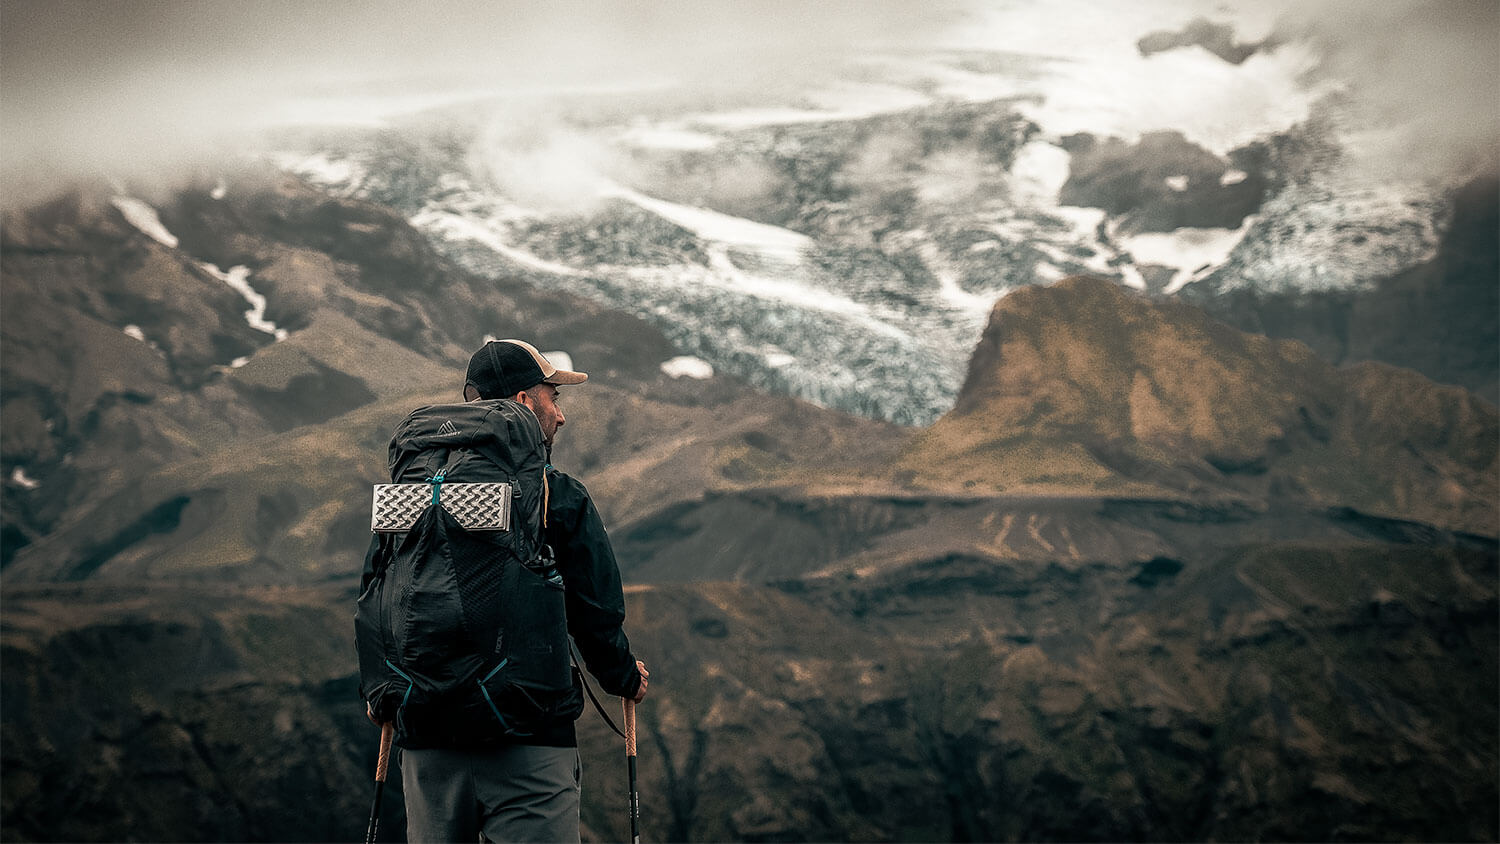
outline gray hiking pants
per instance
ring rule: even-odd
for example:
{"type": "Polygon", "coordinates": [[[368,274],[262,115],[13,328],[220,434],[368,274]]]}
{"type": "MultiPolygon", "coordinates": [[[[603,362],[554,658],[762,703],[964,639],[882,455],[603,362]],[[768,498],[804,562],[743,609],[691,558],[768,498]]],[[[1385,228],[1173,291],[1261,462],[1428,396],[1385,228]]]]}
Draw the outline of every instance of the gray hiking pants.
{"type": "Polygon", "coordinates": [[[412,842],[476,842],[482,839],[495,842],[567,842],[575,844],[580,841],[579,793],[581,770],[578,749],[516,745],[473,751],[446,749],[402,750],[400,761],[407,814],[407,841],[412,842]]]}

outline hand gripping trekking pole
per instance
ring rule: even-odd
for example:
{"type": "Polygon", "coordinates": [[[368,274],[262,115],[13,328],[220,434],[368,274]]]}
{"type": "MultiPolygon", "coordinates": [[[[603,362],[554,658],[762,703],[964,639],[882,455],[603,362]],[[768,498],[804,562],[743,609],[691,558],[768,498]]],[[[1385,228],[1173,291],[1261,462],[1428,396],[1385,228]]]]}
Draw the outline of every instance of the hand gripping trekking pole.
{"type": "Polygon", "coordinates": [[[365,840],[366,844],[375,844],[377,837],[382,794],[389,767],[389,760],[394,734],[394,723],[388,722],[382,725],[380,745],[375,778],[375,790],[373,803],[365,840]]]}
{"type": "Polygon", "coordinates": [[[638,825],[639,821],[639,796],[637,786],[637,766],[635,701],[626,698],[622,699],[629,786],[629,809],[631,840],[632,844],[639,844],[640,840],[638,825]]]}

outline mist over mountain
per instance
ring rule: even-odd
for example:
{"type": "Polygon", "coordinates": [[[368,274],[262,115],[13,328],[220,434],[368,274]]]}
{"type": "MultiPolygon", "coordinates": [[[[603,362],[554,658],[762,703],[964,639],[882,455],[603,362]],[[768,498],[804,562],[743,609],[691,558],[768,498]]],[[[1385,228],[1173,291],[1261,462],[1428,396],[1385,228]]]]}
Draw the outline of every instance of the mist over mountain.
{"type": "MultiPolygon", "coordinates": [[[[1178,122],[1099,109],[1097,125],[1078,124],[1076,108],[1115,68],[995,49],[878,52],[802,91],[718,98],[692,87],[554,95],[544,108],[503,96],[425,112],[374,130],[300,131],[279,136],[272,160],[340,195],[369,198],[398,208],[442,253],[476,273],[515,272],[636,315],[660,328],[676,346],[756,385],[842,410],[908,425],[928,425],[952,406],[963,378],[962,363],[994,301],[1016,289],[1084,272],[1164,296],[1188,296],[1243,326],[1306,340],[1338,361],[1376,358],[1474,389],[1493,401],[1500,370],[1483,350],[1494,344],[1487,280],[1495,239],[1479,233],[1497,162],[1478,150],[1479,170],[1376,172],[1364,101],[1301,69],[1307,44],[1275,36],[1238,63],[1178,41],[1118,59],[1118,71],[1152,78],[1170,65],[1223,83],[1178,122]],[[1448,298],[1476,305],[1455,332],[1443,311],[1420,310],[1393,341],[1362,337],[1374,327],[1297,327],[1295,317],[1257,321],[1242,300],[1285,301],[1288,311],[1319,315],[1332,299],[1375,314],[1396,279],[1439,259],[1477,288],[1448,298]],[[1328,331],[1353,331],[1352,352],[1326,349],[1328,331]]],[[[1193,39],[1231,31],[1218,24],[1193,39]]]]}
{"type": "MultiPolygon", "coordinates": [[[[330,5],[7,5],[0,61],[5,196],[0,248],[0,821],[6,840],[345,840],[365,826],[376,738],[359,704],[349,622],[388,436],[413,407],[457,399],[467,356],[488,337],[526,337],[592,377],[563,395],[569,421],[552,459],[589,484],[621,557],[633,647],[652,667],[652,696],[640,709],[643,833],[650,840],[1493,840],[1499,837],[1500,609],[1500,236],[1492,50],[1500,13],[1460,3],[1207,5],[1190,0],[1116,6],[1068,0],[1057,6],[969,3],[605,7],[330,5]]],[[[613,736],[589,713],[581,720],[585,841],[625,837],[625,780],[613,736]]],[[[403,829],[397,776],[382,830],[394,841],[403,829]]]]}

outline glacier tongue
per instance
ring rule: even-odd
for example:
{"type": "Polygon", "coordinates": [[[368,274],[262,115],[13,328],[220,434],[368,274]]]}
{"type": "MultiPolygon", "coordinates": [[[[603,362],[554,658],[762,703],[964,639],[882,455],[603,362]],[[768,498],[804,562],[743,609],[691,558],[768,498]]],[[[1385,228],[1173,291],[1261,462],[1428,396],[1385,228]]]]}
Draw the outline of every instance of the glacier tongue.
{"type": "MultiPolygon", "coordinates": [[[[612,191],[615,198],[660,216],[693,234],[703,257],[662,266],[622,266],[583,260],[567,264],[522,249],[514,226],[524,219],[504,199],[457,181],[449,181],[441,196],[430,199],[409,221],[432,237],[436,246],[462,265],[483,275],[516,268],[548,275],[548,283],[605,302],[655,323],[688,356],[700,359],[710,371],[723,370],[762,387],[853,412],[906,424],[927,424],[951,406],[961,382],[968,352],[979,335],[991,298],[966,292],[951,277],[903,303],[893,303],[882,288],[828,270],[816,242],[800,233],[619,188],[612,191]]],[[[693,377],[678,363],[673,371],[693,377]]]]}

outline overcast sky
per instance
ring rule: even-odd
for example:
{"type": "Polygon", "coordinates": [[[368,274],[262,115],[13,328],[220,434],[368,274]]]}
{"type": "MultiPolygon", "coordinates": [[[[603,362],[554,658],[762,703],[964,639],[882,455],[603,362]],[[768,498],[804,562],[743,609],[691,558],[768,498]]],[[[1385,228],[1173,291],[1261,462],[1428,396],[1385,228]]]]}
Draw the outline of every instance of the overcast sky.
{"type": "Polygon", "coordinates": [[[543,86],[611,85],[684,78],[750,82],[769,68],[793,77],[839,59],[845,52],[943,29],[955,18],[955,4],[888,2],[667,2],[613,3],[501,2],[354,2],[350,0],[227,2],[164,0],[81,2],[74,0],[5,0],[0,6],[0,143],[8,179],[25,170],[33,177],[93,164],[115,165],[133,158],[166,159],[232,140],[234,133],[303,115],[320,101],[543,86]]]}
{"type": "MultiPolygon", "coordinates": [[[[1100,24],[1084,15],[1046,17],[1056,4],[1030,0],[818,0],[740,0],[681,2],[356,2],[352,0],[213,2],[205,0],[0,0],[0,160],[7,205],[81,171],[121,172],[210,158],[261,126],[319,115],[350,120],[336,111],[406,96],[416,103],[444,95],[553,86],[615,86],[652,83],[715,85],[746,90],[808,78],[854,54],[877,48],[925,46],[968,32],[977,47],[988,37],[973,9],[988,6],[1032,26],[1009,47],[1040,51],[1078,48],[1077,27],[1100,24]]],[[[1491,148],[1500,128],[1495,84],[1500,78],[1500,4],[1490,0],[1326,0],[1315,5],[1281,0],[1156,0],[1119,7],[1101,0],[1093,6],[1164,26],[1180,25],[1197,13],[1248,23],[1258,16],[1325,41],[1329,66],[1382,93],[1376,105],[1396,121],[1422,114],[1430,131],[1491,148]]]]}

